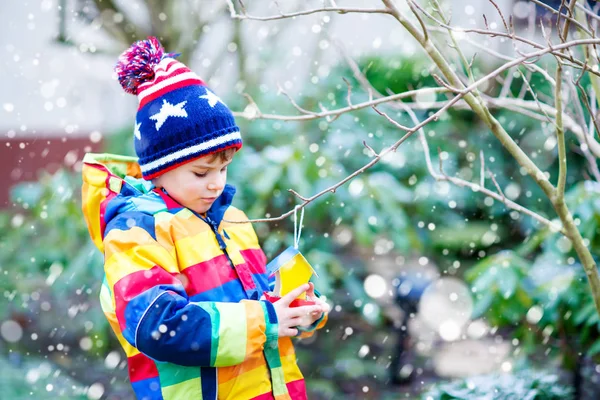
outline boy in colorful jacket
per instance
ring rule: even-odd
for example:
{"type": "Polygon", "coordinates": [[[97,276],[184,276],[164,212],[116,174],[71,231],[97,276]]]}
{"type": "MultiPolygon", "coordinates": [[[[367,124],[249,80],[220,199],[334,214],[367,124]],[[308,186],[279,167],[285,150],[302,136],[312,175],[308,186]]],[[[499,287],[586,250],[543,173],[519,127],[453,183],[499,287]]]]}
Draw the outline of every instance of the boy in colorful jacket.
{"type": "Polygon", "coordinates": [[[251,224],[226,221],[247,221],[246,214],[230,205],[236,189],[226,183],[227,166],[243,142],[230,110],[192,71],[165,52],[154,37],[136,43],[120,56],[116,69],[119,80],[125,91],[139,96],[133,141],[138,158],[87,154],[83,166],[83,210],[92,239],[104,255],[105,278],[100,295],[101,305],[127,356],[130,379],[137,399],[162,399],[307,399],[303,377],[297,365],[291,336],[307,337],[325,324],[328,305],[314,295],[313,284],[303,285],[273,304],[264,300],[263,292],[269,291],[269,280],[265,269],[266,259],[251,224]],[[304,292],[316,303],[309,306],[289,307],[291,301],[304,292]]]}

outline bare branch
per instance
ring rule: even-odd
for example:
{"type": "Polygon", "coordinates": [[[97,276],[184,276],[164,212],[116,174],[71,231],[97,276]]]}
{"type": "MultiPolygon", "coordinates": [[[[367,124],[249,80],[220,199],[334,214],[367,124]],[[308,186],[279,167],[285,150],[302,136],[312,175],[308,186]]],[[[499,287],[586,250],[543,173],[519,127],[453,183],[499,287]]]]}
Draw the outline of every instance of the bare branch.
{"type": "Polygon", "coordinates": [[[501,89],[500,93],[498,97],[501,98],[507,97],[510,92],[511,94],[511,91],[510,91],[512,83],[514,79],[514,72],[512,72],[512,69],[509,69],[501,89]]]}
{"type": "MultiPolygon", "coordinates": [[[[538,214],[533,211],[507,199],[494,178],[494,175],[489,172],[500,195],[493,192],[480,185],[455,177],[447,175],[443,170],[443,164],[442,157],[439,157],[439,162],[440,174],[436,173],[432,166],[428,143],[424,132],[421,128],[419,132],[419,138],[422,144],[427,167],[430,174],[436,181],[447,181],[461,187],[467,187],[476,192],[480,192],[501,202],[509,208],[530,216],[539,222],[549,227],[554,231],[566,234],[564,228],[556,223],[538,214]]],[[[419,125],[415,115],[410,109],[407,111],[415,124],[419,125]]],[[[438,148],[438,153],[441,153],[441,149],[438,148]]]]}
{"type": "Polygon", "coordinates": [[[351,99],[352,89],[352,87],[350,83],[346,78],[342,78],[346,84],[347,86],[347,103],[349,107],[353,107],[351,99]]]}
{"type": "MultiPolygon", "coordinates": [[[[468,38],[463,39],[471,45],[476,47],[483,51],[496,57],[503,60],[510,61],[514,59],[510,57],[492,50],[489,47],[482,45],[475,41],[468,38]]],[[[523,64],[523,67],[530,71],[540,73],[554,88],[555,84],[554,79],[546,70],[539,66],[535,64],[523,64]]]]}
{"type": "MultiPolygon", "coordinates": [[[[584,26],[578,21],[573,18],[560,13],[555,9],[539,0],[529,0],[532,2],[547,10],[556,15],[560,15],[564,18],[571,23],[572,23],[582,30],[584,32],[591,36],[592,36],[592,33],[584,26]]],[[[580,7],[579,5],[576,6],[580,7]]]]}
{"type": "MultiPolygon", "coordinates": [[[[526,38],[497,31],[492,31],[488,30],[471,28],[469,29],[457,28],[440,23],[441,26],[446,29],[450,28],[456,31],[467,33],[474,33],[494,37],[503,37],[518,41],[538,49],[543,49],[545,46],[526,38]]],[[[550,53],[553,55],[560,57],[574,64],[572,67],[581,69],[584,65],[584,62],[574,58],[570,55],[566,55],[553,49],[550,53]]],[[[590,73],[600,77],[600,71],[589,70],[590,73]]],[[[433,27],[427,27],[431,31],[440,31],[440,29],[433,27]]],[[[519,50],[518,52],[522,54],[519,50]]]]}
{"type": "MultiPolygon", "coordinates": [[[[559,34],[563,43],[566,42],[569,30],[570,24],[573,21],[579,22],[573,18],[574,14],[574,8],[577,2],[577,0],[570,0],[570,3],[568,7],[566,7],[567,11],[568,11],[569,15],[568,17],[564,16],[566,20],[564,24],[562,34],[559,34]]],[[[561,3],[561,7],[564,7],[564,1],[566,0],[562,0],[561,3]]]]}
{"type": "Polygon", "coordinates": [[[407,3],[413,14],[417,19],[419,23],[421,26],[423,33],[423,37],[425,41],[429,40],[429,36],[427,28],[424,22],[421,17],[417,12],[415,8],[416,3],[412,0],[407,0],[407,3]]]}
{"type": "MultiPolygon", "coordinates": [[[[378,154],[372,147],[368,145],[366,141],[363,141],[363,145],[372,152],[374,156],[378,156],[378,154]]],[[[377,111],[376,108],[375,110],[377,111]]]]}
{"type": "Polygon", "coordinates": [[[409,131],[411,129],[410,128],[403,125],[402,125],[390,117],[385,113],[381,111],[380,111],[374,106],[373,105],[373,109],[380,115],[386,118],[387,120],[398,128],[405,131],[409,131]]]}
{"type": "MultiPolygon", "coordinates": [[[[438,154],[439,169],[442,176],[446,177],[447,178],[448,176],[445,172],[443,168],[443,164],[442,151],[440,147],[438,146],[437,150],[438,154]]],[[[420,133],[420,135],[425,135],[424,133],[420,133]]],[[[425,139],[426,141],[426,138],[425,139]]]]}
{"type": "Polygon", "coordinates": [[[492,0],[489,0],[490,3],[494,6],[502,20],[504,26],[507,32],[510,33],[511,31],[508,26],[506,22],[506,20],[498,5],[492,0]]]}
{"type": "MultiPolygon", "coordinates": [[[[548,47],[538,51],[529,53],[519,58],[517,58],[499,67],[478,80],[464,89],[460,90],[452,90],[456,93],[469,92],[484,82],[499,75],[500,73],[517,65],[528,59],[538,57],[545,54],[553,53],[553,51],[565,49],[571,47],[597,43],[600,44],[600,39],[593,38],[595,39],[585,39],[575,40],[557,45],[552,47],[548,47]]],[[[446,88],[451,89],[451,86],[446,88]]]]}
{"type": "Polygon", "coordinates": [[[519,70],[518,70],[523,80],[523,83],[520,90],[518,96],[517,94],[517,98],[522,99],[525,97],[526,93],[530,87],[529,82],[529,78],[530,80],[532,74],[528,71],[527,76],[526,76],[519,70]]]}
{"type": "Polygon", "coordinates": [[[308,200],[308,199],[299,194],[295,191],[292,189],[288,189],[288,191],[295,195],[297,197],[301,200],[305,202],[309,201],[308,200]]]}
{"type": "MultiPolygon", "coordinates": [[[[531,86],[530,81],[529,83],[530,76],[526,77],[519,68],[518,71],[520,73],[524,83],[524,87],[527,89],[534,99],[534,100],[538,106],[540,111],[547,117],[548,122],[552,123],[550,124],[555,124],[555,123],[551,117],[546,113],[540,102],[536,93],[531,86]]],[[[519,98],[524,98],[520,94],[519,98]]]]}
{"type": "MultiPolygon", "coordinates": [[[[588,102],[587,95],[578,80],[576,83],[571,80],[565,80],[569,85],[572,95],[574,98],[573,103],[579,123],[582,127],[586,126],[585,118],[581,104],[582,101],[590,114],[595,125],[597,119],[591,114],[591,110],[588,102]],[[582,94],[581,99],[578,99],[578,88],[580,89],[582,94]]],[[[584,144],[579,137],[580,148],[586,159],[590,171],[596,181],[600,183],[600,172],[595,158],[590,152],[589,134],[583,134],[584,144]]]]}
{"type": "MultiPolygon", "coordinates": [[[[380,161],[386,155],[390,152],[394,151],[417,131],[430,122],[438,119],[441,114],[451,107],[462,98],[466,94],[458,94],[443,107],[426,119],[411,128],[408,128],[396,123],[399,128],[407,131],[399,140],[379,153],[371,161],[349,175],[335,184],[308,198],[301,204],[297,206],[300,209],[305,207],[316,199],[330,192],[335,192],[336,189],[355,177],[359,175],[380,161]]],[[[270,222],[283,220],[293,214],[295,210],[291,210],[277,217],[261,219],[255,219],[247,221],[226,221],[233,223],[247,223],[270,222]]],[[[393,121],[389,116],[387,120],[393,121]]]]}
{"type": "Polygon", "coordinates": [[[485,188],[485,162],[483,150],[480,150],[480,162],[481,166],[480,173],[480,186],[483,188],[485,188]]]}
{"type": "Polygon", "coordinates": [[[307,110],[298,105],[290,95],[278,84],[278,92],[283,94],[287,97],[290,102],[294,107],[295,108],[303,114],[310,115],[316,115],[317,113],[310,111],[307,110]]]}
{"type": "Polygon", "coordinates": [[[497,182],[495,178],[495,174],[488,168],[488,172],[499,194],[501,195],[503,204],[504,203],[506,203],[506,198],[502,190],[497,182]]]}
{"type": "Polygon", "coordinates": [[[243,20],[245,19],[249,20],[266,21],[278,20],[324,12],[333,12],[341,14],[359,13],[362,14],[390,14],[389,10],[385,8],[362,8],[340,7],[325,7],[312,9],[290,13],[281,13],[280,15],[272,16],[252,16],[246,13],[245,7],[242,7],[242,14],[237,13],[232,0],[226,0],[228,4],[231,18],[243,20]]]}
{"type": "Polygon", "coordinates": [[[567,168],[566,151],[563,124],[562,119],[563,115],[562,106],[562,67],[559,62],[557,66],[556,75],[555,104],[556,112],[557,110],[555,122],[558,145],[559,171],[558,181],[557,185],[556,202],[560,204],[560,203],[564,202],[567,168]]]}
{"type": "MultiPolygon", "coordinates": [[[[590,10],[584,5],[586,4],[581,4],[577,3],[576,6],[576,8],[582,11],[589,17],[597,21],[600,21],[600,16],[598,16],[596,12],[590,10]]],[[[535,0],[531,0],[533,1],[535,0]]]]}
{"type": "Polygon", "coordinates": [[[350,106],[332,110],[317,112],[307,115],[286,116],[271,114],[260,114],[260,116],[253,117],[249,117],[242,112],[233,112],[235,116],[243,117],[249,119],[265,119],[291,121],[303,121],[324,118],[338,117],[343,114],[352,111],[370,107],[381,104],[395,101],[414,96],[423,93],[439,93],[448,92],[448,90],[441,88],[424,88],[422,89],[414,90],[370,100],[365,102],[356,104],[351,107],[350,106]]]}

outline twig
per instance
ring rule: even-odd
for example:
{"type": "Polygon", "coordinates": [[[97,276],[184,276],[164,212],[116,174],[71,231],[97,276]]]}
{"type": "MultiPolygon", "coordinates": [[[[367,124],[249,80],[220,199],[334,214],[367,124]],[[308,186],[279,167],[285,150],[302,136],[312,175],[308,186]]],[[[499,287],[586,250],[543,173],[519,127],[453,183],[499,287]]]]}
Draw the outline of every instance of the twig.
{"type": "MultiPolygon", "coordinates": [[[[576,113],[579,120],[579,124],[584,127],[586,126],[585,117],[579,100],[577,99],[578,95],[578,87],[581,92],[581,100],[592,117],[594,124],[596,124],[596,120],[591,113],[591,110],[588,101],[587,95],[584,90],[579,81],[575,82],[572,80],[567,80],[574,100],[573,102],[576,113]]],[[[596,160],[590,151],[589,133],[583,135],[584,144],[578,136],[581,150],[586,159],[591,173],[596,181],[600,183],[600,172],[596,160]]]]}
{"type": "Polygon", "coordinates": [[[600,21],[600,16],[599,16],[594,12],[590,10],[584,5],[577,3],[575,7],[583,11],[586,15],[592,19],[597,20],[595,21],[600,21]]]}
{"type": "MultiPolygon", "coordinates": [[[[437,120],[441,114],[451,107],[463,97],[466,93],[461,93],[456,96],[443,107],[429,117],[408,130],[399,140],[379,153],[371,161],[349,175],[335,184],[323,190],[308,198],[296,207],[300,209],[305,207],[316,199],[330,192],[335,192],[336,189],[379,162],[385,155],[392,151],[396,151],[396,149],[416,132],[424,126],[433,120],[437,120]]],[[[270,222],[283,220],[293,214],[295,210],[291,210],[277,217],[261,219],[256,219],[245,221],[226,221],[233,223],[249,223],[270,222]]]]}
{"type": "MultiPolygon", "coordinates": [[[[549,227],[556,232],[566,233],[563,227],[553,222],[529,209],[522,206],[506,198],[504,194],[495,180],[494,176],[490,173],[499,194],[493,192],[480,185],[455,177],[450,176],[443,172],[443,166],[442,157],[439,157],[439,161],[440,175],[433,168],[429,152],[429,148],[425,133],[420,129],[419,136],[423,149],[428,170],[431,176],[438,181],[448,181],[460,187],[468,187],[474,191],[478,191],[503,203],[510,209],[517,211],[530,216],[545,225],[549,227]]],[[[418,122],[414,113],[409,113],[414,123],[418,122]]],[[[441,149],[438,148],[438,153],[441,153],[441,149]]]]}
{"type": "Polygon", "coordinates": [[[343,79],[347,86],[347,103],[349,107],[353,107],[351,99],[352,89],[352,87],[349,81],[344,77],[341,79],[343,79]]]}
{"type": "Polygon", "coordinates": [[[506,78],[502,86],[500,93],[498,97],[501,98],[507,97],[510,92],[511,94],[511,86],[514,79],[514,71],[513,73],[511,68],[507,71],[506,78]]]}
{"type": "Polygon", "coordinates": [[[556,115],[555,122],[558,145],[559,171],[556,196],[556,202],[561,205],[564,200],[567,169],[566,151],[564,133],[562,118],[563,114],[562,107],[562,67],[559,62],[557,66],[556,74],[555,107],[557,112],[556,115]]]}
{"type": "MultiPolygon", "coordinates": [[[[437,150],[438,154],[438,159],[440,174],[446,178],[448,178],[448,176],[445,172],[443,168],[443,165],[442,152],[441,148],[438,146],[437,150]]],[[[419,134],[424,136],[424,133],[419,134]]]]}
{"type": "MultiPolygon", "coordinates": [[[[565,19],[577,26],[590,36],[592,36],[592,33],[584,26],[576,20],[571,17],[564,15],[562,15],[565,19]]],[[[544,8],[554,14],[560,14],[557,10],[539,0],[529,0],[532,2],[544,8]]]]}
{"type": "Polygon", "coordinates": [[[302,115],[286,116],[271,114],[261,114],[256,117],[250,118],[242,112],[233,112],[235,116],[243,117],[252,120],[260,118],[261,119],[292,121],[303,121],[331,117],[339,117],[339,115],[352,111],[399,100],[417,95],[421,93],[441,93],[449,91],[443,88],[435,87],[437,88],[426,88],[415,90],[405,92],[370,100],[365,102],[356,104],[351,107],[349,106],[333,110],[317,112],[307,115],[302,115]]]}
{"type": "Polygon", "coordinates": [[[485,162],[483,150],[480,150],[480,162],[481,166],[480,173],[480,186],[483,188],[485,188],[485,162]]]}
{"type": "Polygon", "coordinates": [[[366,141],[363,141],[363,145],[372,152],[374,156],[378,156],[378,154],[372,147],[368,145],[366,141]]]}
{"type": "MultiPolygon", "coordinates": [[[[466,33],[475,33],[492,37],[503,37],[518,41],[529,45],[537,49],[543,49],[544,46],[531,40],[515,35],[507,34],[503,32],[472,28],[467,29],[457,28],[450,26],[451,29],[466,33]]],[[[567,55],[555,50],[553,50],[549,53],[567,60],[574,64],[574,66],[581,68],[584,66],[584,62],[576,59],[569,55],[567,55]]],[[[600,71],[589,70],[590,73],[600,77],[600,71]]],[[[439,29],[435,27],[427,27],[431,31],[439,31],[439,29]]],[[[448,26],[440,23],[446,30],[448,26]]]]}
{"type": "MultiPolygon", "coordinates": [[[[520,69],[517,69],[519,73],[520,73],[524,83],[524,86],[531,95],[538,106],[540,111],[547,117],[548,122],[554,124],[554,122],[552,118],[546,113],[535,92],[531,86],[530,81],[529,83],[530,76],[528,77],[525,76],[520,69]]],[[[518,97],[522,99],[525,96],[520,96],[518,97]]]]}
{"type": "Polygon", "coordinates": [[[305,109],[298,105],[290,95],[278,84],[278,91],[286,96],[290,102],[294,107],[295,108],[303,114],[310,115],[316,115],[317,113],[305,109]]]}
{"type": "Polygon", "coordinates": [[[493,172],[488,168],[488,172],[499,194],[501,195],[503,203],[507,204],[506,203],[506,198],[502,190],[497,182],[495,178],[495,174],[491,173],[493,172]]]}
{"type": "Polygon", "coordinates": [[[252,16],[248,14],[244,8],[242,14],[237,13],[232,0],[226,0],[230,11],[230,17],[236,19],[245,20],[270,21],[290,18],[324,12],[333,12],[341,14],[357,13],[364,14],[390,14],[389,10],[385,8],[362,8],[340,7],[325,7],[312,9],[296,12],[271,16],[252,16]]]}
{"type": "Polygon", "coordinates": [[[411,129],[407,127],[403,125],[402,125],[390,117],[385,113],[381,111],[379,111],[374,105],[373,109],[380,115],[386,118],[387,120],[398,128],[402,130],[407,131],[411,129]]]}
{"type": "Polygon", "coordinates": [[[489,0],[489,1],[495,8],[500,16],[507,33],[510,33],[510,30],[507,24],[503,14],[500,9],[498,5],[492,0],[489,0]]]}
{"type": "MultiPolygon", "coordinates": [[[[573,21],[577,21],[573,18],[574,14],[574,8],[577,2],[577,0],[570,0],[570,4],[566,8],[570,16],[565,18],[566,20],[563,27],[562,35],[560,35],[562,43],[566,42],[567,37],[568,35],[570,24],[573,21]]],[[[565,6],[564,5],[565,0],[561,0],[561,7],[565,6]]]]}
{"type": "Polygon", "coordinates": [[[288,189],[289,193],[290,192],[303,201],[306,202],[308,201],[308,199],[304,197],[292,189],[288,189]]]}
{"type": "MultiPolygon", "coordinates": [[[[487,107],[476,100],[473,95],[465,95],[465,100],[471,108],[488,126],[493,134],[526,172],[531,176],[551,202],[559,217],[562,222],[564,229],[560,231],[571,241],[585,271],[590,287],[596,310],[600,315],[600,277],[595,260],[574,221],[572,214],[565,203],[556,201],[556,191],[546,176],[512,138],[501,124],[491,113],[487,107]]],[[[452,85],[457,86],[459,81],[458,77],[451,67],[447,59],[445,59],[435,45],[429,42],[424,42],[422,36],[417,29],[398,8],[392,0],[382,0],[389,9],[394,17],[420,45],[452,85]]],[[[593,41],[585,44],[593,44],[593,41]]],[[[557,49],[562,50],[558,45],[557,49]]]]}
{"type": "Polygon", "coordinates": [[[407,0],[407,3],[413,14],[417,19],[419,23],[421,26],[423,33],[423,37],[425,41],[429,41],[429,36],[427,28],[424,22],[421,17],[417,12],[415,8],[416,3],[412,0],[407,0]]]}
{"type": "MultiPolygon", "coordinates": [[[[528,70],[528,74],[527,78],[520,70],[518,70],[523,80],[523,83],[520,90],[518,95],[517,98],[522,99],[524,99],[525,95],[528,90],[529,86],[529,79],[531,79],[531,74],[528,70]]],[[[536,98],[537,100],[537,95],[536,98]]]]}
{"type": "MultiPolygon", "coordinates": [[[[496,57],[510,62],[513,58],[503,54],[497,52],[479,43],[468,38],[463,39],[471,45],[476,47],[496,57]]],[[[548,72],[539,66],[534,64],[524,64],[523,67],[530,71],[539,73],[554,87],[555,85],[554,78],[549,75],[548,72]]]]}
{"type": "Polygon", "coordinates": [[[595,38],[593,39],[583,39],[575,40],[557,45],[552,47],[548,47],[538,51],[529,53],[512,61],[506,63],[486,75],[464,89],[460,90],[452,90],[450,86],[446,87],[456,93],[469,92],[484,82],[499,75],[500,73],[517,65],[530,58],[536,57],[556,51],[571,47],[596,43],[600,44],[600,39],[595,38]]]}

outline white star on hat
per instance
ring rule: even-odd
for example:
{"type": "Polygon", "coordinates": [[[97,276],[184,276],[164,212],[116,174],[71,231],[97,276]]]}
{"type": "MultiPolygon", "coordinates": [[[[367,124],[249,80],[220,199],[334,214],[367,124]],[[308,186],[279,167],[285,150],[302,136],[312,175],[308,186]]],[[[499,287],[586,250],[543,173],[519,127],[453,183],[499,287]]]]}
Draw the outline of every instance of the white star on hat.
{"type": "Polygon", "coordinates": [[[151,119],[156,121],[156,130],[158,131],[164,123],[169,117],[188,117],[187,112],[183,108],[187,101],[183,101],[175,105],[170,104],[166,99],[163,99],[163,104],[159,112],[149,117],[151,119]]]}
{"type": "Polygon", "coordinates": [[[210,90],[206,89],[206,94],[199,97],[207,100],[210,107],[213,108],[219,102],[225,105],[221,99],[216,95],[212,92],[210,90]]]}
{"type": "Polygon", "coordinates": [[[139,128],[140,130],[141,123],[137,123],[135,124],[134,133],[135,137],[139,140],[141,140],[141,134],[139,128]]]}

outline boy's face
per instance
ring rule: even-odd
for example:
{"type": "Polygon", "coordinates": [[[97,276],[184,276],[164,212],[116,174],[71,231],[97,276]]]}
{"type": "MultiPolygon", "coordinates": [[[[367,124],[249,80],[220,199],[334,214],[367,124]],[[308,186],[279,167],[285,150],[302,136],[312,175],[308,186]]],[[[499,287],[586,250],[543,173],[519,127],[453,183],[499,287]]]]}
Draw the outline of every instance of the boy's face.
{"type": "Polygon", "coordinates": [[[208,211],[215,200],[222,193],[226,183],[227,177],[227,166],[232,160],[223,161],[220,156],[208,155],[185,164],[174,169],[166,172],[157,178],[154,182],[156,187],[163,187],[171,197],[181,205],[198,213],[202,214],[208,211]]]}

